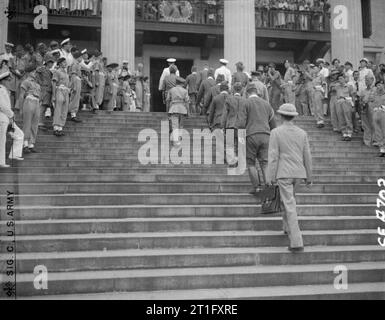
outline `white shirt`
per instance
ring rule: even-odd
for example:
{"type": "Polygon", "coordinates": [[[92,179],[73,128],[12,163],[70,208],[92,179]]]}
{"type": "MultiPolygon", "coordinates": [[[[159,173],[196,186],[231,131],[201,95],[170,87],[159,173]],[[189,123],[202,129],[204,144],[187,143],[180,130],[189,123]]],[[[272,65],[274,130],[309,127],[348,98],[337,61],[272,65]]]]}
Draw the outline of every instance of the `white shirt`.
{"type": "MultiPolygon", "coordinates": [[[[166,76],[170,75],[170,71],[168,66],[167,68],[164,68],[164,69],[161,76],[159,84],[159,91],[162,91],[163,86],[163,82],[166,76]]],[[[178,77],[180,76],[179,69],[176,73],[176,76],[178,77]]]]}
{"type": "Polygon", "coordinates": [[[14,114],[11,108],[10,97],[7,88],[4,86],[0,85],[0,122],[4,123],[9,124],[9,119],[13,118],[14,114]]]}
{"type": "Polygon", "coordinates": [[[360,89],[359,92],[364,91],[367,86],[366,87],[365,79],[368,75],[374,78],[375,80],[375,77],[373,71],[370,69],[365,67],[359,71],[360,76],[359,77],[359,85],[360,89]]]}
{"type": "Polygon", "coordinates": [[[324,67],[320,70],[320,75],[322,75],[324,79],[328,78],[329,76],[329,69],[324,67]]]}
{"type": "Polygon", "coordinates": [[[60,52],[61,57],[65,58],[67,63],[67,67],[73,66],[72,65],[74,61],[74,57],[73,59],[72,53],[66,52],[65,50],[61,50],[61,54],[60,52]]]}
{"type": "Polygon", "coordinates": [[[215,79],[217,79],[218,75],[222,74],[223,76],[224,74],[225,79],[229,84],[230,87],[232,80],[232,75],[230,70],[225,66],[221,66],[220,68],[216,69],[215,74],[215,79]]]}

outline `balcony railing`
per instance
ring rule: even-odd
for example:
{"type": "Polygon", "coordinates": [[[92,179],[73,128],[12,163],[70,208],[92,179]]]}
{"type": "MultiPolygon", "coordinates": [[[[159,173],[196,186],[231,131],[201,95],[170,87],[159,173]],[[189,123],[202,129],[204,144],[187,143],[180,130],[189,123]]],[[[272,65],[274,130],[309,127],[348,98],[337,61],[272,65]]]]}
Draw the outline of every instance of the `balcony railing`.
{"type": "Polygon", "coordinates": [[[77,1],[69,0],[10,0],[9,9],[17,15],[22,14],[32,14],[36,6],[41,5],[46,6],[50,15],[54,15],[76,17],[101,17],[101,0],[75,0],[77,1]]]}
{"type": "MultiPolygon", "coordinates": [[[[142,21],[170,22],[175,23],[185,23],[203,25],[223,26],[224,22],[224,7],[223,0],[195,0],[185,1],[181,0],[177,1],[173,0],[136,0],[136,19],[142,21]]],[[[257,28],[277,29],[299,31],[326,32],[330,32],[330,14],[322,11],[296,11],[262,8],[257,5],[255,15],[257,28]]],[[[100,17],[102,8],[102,0],[10,0],[9,9],[17,14],[32,14],[35,6],[40,5],[45,5],[48,9],[50,15],[77,17],[100,17]]]]}
{"type": "Polygon", "coordinates": [[[330,32],[330,14],[326,12],[316,11],[297,11],[273,9],[266,9],[256,8],[256,28],[282,29],[285,30],[301,31],[324,32],[330,32]]]}
{"type": "Polygon", "coordinates": [[[185,23],[209,25],[223,25],[224,10],[223,1],[203,1],[199,0],[181,1],[144,0],[140,1],[136,1],[136,18],[140,20],[149,21],[171,22],[176,23],[185,23]]]}

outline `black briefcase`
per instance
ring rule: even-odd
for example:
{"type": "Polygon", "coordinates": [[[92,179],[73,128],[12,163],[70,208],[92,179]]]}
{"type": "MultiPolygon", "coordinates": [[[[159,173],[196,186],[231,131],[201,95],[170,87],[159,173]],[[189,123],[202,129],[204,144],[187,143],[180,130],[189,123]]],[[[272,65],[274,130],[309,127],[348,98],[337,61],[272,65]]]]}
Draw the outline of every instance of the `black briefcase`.
{"type": "Polygon", "coordinates": [[[264,215],[280,213],[282,211],[281,204],[281,199],[280,195],[279,186],[275,185],[267,187],[259,193],[259,196],[261,200],[262,210],[261,209],[261,214],[266,214],[264,215]]]}

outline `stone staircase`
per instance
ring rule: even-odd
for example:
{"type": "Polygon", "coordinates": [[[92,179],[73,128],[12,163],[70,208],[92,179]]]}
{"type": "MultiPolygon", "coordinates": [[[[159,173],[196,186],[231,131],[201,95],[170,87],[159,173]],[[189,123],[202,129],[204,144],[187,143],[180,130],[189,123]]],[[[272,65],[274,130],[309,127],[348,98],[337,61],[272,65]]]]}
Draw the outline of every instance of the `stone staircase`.
{"type": "MultiPolygon", "coordinates": [[[[287,251],[288,241],[281,231],[282,222],[279,216],[261,216],[255,198],[247,194],[250,188],[248,176],[229,176],[224,165],[141,165],[138,160],[138,150],[144,143],[138,143],[138,134],[144,127],[160,131],[161,121],[167,119],[165,114],[107,114],[102,112],[98,115],[82,114],[83,124],[68,124],[65,137],[59,139],[48,133],[40,133],[38,147],[41,153],[27,156],[26,160],[10,170],[0,170],[0,198],[3,205],[7,190],[15,192],[17,208],[17,292],[19,298],[98,299],[353,299],[385,299],[385,250],[377,244],[377,228],[381,225],[374,214],[378,190],[377,179],[384,176],[384,161],[376,156],[376,151],[363,146],[358,136],[350,143],[340,141],[340,136],[331,132],[329,122],[324,130],[317,130],[311,118],[298,119],[297,124],[308,131],[314,159],[314,185],[311,189],[301,186],[298,196],[298,209],[306,250],[303,254],[292,254],[287,251]],[[33,270],[39,264],[48,268],[48,290],[38,291],[33,286],[33,270]],[[348,290],[334,289],[335,267],[341,265],[348,269],[348,290]]],[[[186,129],[206,127],[202,117],[193,117],[186,122],[186,129]]],[[[0,221],[1,239],[5,241],[6,224],[0,221]]],[[[0,264],[4,267],[8,256],[1,249],[0,264]]]]}

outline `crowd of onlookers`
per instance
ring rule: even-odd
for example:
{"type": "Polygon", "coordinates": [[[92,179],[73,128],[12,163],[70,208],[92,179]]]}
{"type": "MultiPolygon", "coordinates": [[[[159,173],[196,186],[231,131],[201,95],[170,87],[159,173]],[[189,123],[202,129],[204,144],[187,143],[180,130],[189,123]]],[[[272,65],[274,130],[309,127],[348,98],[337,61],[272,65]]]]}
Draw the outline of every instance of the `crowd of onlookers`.
{"type": "Polygon", "coordinates": [[[46,131],[53,129],[53,134],[58,137],[65,136],[64,129],[66,125],[67,119],[75,123],[83,122],[77,117],[80,110],[97,112],[98,110],[136,112],[150,112],[150,97],[148,77],[143,75],[143,64],[138,64],[137,69],[132,71],[127,60],[120,63],[110,62],[97,50],[90,51],[72,46],[69,38],[59,43],[53,40],[48,46],[41,42],[35,48],[29,44],[24,46],[5,43],[5,52],[0,55],[0,122],[1,126],[0,139],[0,166],[4,166],[6,133],[10,133],[13,138],[14,144],[10,158],[23,161],[22,154],[37,153],[35,146],[39,129],[46,131]],[[22,121],[22,131],[15,122],[16,117],[22,121]]]}
{"type": "MultiPolygon", "coordinates": [[[[272,28],[280,28],[302,30],[324,31],[329,22],[330,5],[328,0],[255,0],[256,16],[256,23],[257,27],[272,28]]],[[[193,0],[189,2],[192,8],[191,13],[187,20],[183,19],[186,9],[184,5],[184,1],[165,1],[168,5],[167,10],[167,15],[176,21],[196,23],[215,24],[221,24],[224,20],[223,1],[205,1],[193,0]]],[[[142,4],[138,3],[137,15],[142,18],[148,20],[160,20],[165,19],[161,12],[160,4],[164,2],[160,1],[146,1],[142,4]]]]}

